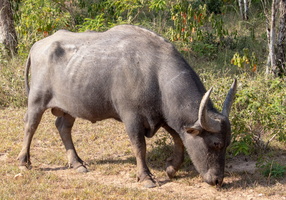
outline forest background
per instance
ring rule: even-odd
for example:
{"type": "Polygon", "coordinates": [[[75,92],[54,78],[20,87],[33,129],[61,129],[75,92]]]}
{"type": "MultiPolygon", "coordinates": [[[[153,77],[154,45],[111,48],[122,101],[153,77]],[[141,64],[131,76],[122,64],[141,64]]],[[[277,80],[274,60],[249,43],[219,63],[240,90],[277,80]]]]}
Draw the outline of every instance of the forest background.
{"type": "MultiPolygon", "coordinates": [[[[64,29],[77,32],[92,31],[104,31],[118,24],[131,24],[143,26],[163,36],[176,46],[199,75],[201,79],[207,88],[214,86],[214,90],[211,98],[220,111],[226,93],[234,78],[238,80],[238,90],[231,114],[231,118],[233,136],[231,145],[228,149],[228,156],[246,155],[256,157],[258,166],[266,177],[280,178],[285,177],[286,165],[270,155],[276,150],[285,152],[286,136],[286,90],[284,61],[279,68],[270,64],[270,41],[272,28],[278,39],[280,29],[275,23],[279,25],[284,11],[277,9],[286,1],[254,0],[246,1],[222,0],[170,0],[68,0],[15,0],[10,2],[16,36],[17,44],[14,50],[9,49],[6,45],[0,44],[0,107],[3,111],[8,108],[21,108],[26,106],[27,99],[24,87],[24,70],[25,60],[33,43],[52,34],[60,29],[64,29]],[[278,12],[273,14],[273,9],[278,12]]],[[[279,54],[279,46],[274,46],[274,53],[279,54]]],[[[167,139],[163,138],[161,144],[167,139]]]]}

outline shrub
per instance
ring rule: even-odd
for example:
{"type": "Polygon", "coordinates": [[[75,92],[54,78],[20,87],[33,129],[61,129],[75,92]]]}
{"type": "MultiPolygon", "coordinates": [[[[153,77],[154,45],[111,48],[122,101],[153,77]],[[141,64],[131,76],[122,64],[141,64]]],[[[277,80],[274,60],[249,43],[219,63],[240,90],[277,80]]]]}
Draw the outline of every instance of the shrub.
{"type": "Polygon", "coordinates": [[[142,9],[147,6],[144,6],[141,1],[137,0],[106,0],[98,2],[100,3],[87,5],[87,6],[91,8],[89,14],[90,18],[85,18],[83,23],[78,25],[79,31],[85,31],[89,30],[100,31],[104,31],[116,25],[123,24],[136,24],[136,20],[138,15],[142,12],[142,9]]]}
{"type": "Polygon", "coordinates": [[[268,177],[280,178],[283,177],[286,171],[286,166],[284,166],[276,162],[272,161],[262,161],[257,163],[257,166],[260,170],[263,176],[268,177]]]}
{"type": "Polygon", "coordinates": [[[237,94],[237,99],[236,97],[234,108],[236,115],[234,119],[233,118],[234,133],[238,135],[238,131],[243,132],[250,132],[254,134],[258,137],[260,137],[264,134],[272,135],[276,135],[278,140],[286,142],[286,138],[285,131],[286,125],[285,121],[286,105],[286,85],[284,81],[278,78],[274,79],[267,79],[262,76],[258,76],[251,79],[253,77],[243,77],[240,79],[241,83],[241,87],[237,94]]]}
{"type": "MultiPolygon", "coordinates": [[[[238,83],[238,87],[235,101],[234,101],[230,115],[230,118],[232,126],[232,141],[231,146],[229,149],[234,155],[241,154],[248,155],[254,152],[260,148],[265,148],[270,138],[274,138],[286,144],[286,136],[285,132],[286,128],[286,84],[282,79],[276,78],[274,79],[265,77],[264,75],[256,74],[256,76],[251,76],[246,74],[242,74],[237,77],[238,83]]],[[[219,74],[211,72],[207,73],[203,72],[199,74],[207,88],[214,86],[214,90],[211,97],[217,108],[221,111],[223,102],[233,80],[230,75],[225,74],[224,78],[219,74]]]]}
{"type": "Polygon", "coordinates": [[[18,34],[19,41],[18,48],[18,52],[20,56],[26,57],[32,44],[37,41],[51,34],[60,29],[68,28],[70,23],[71,17],[69,12],[65,12],[59,8],[58,4],[50,0],[45,1],[39,0],[26,0],[21,2],[20,9],[16,14],[15,21],[16,27],[15,27],[18,34]]]}

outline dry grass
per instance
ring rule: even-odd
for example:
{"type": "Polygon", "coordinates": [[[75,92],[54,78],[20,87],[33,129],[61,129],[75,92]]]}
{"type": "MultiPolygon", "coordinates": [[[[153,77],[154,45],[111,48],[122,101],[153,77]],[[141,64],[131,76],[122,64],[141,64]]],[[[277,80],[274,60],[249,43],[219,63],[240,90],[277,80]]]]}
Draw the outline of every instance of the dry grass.
{"type": "MultiPolygon", "coordinates": [[[[45,113],[39,128],[35,135],[31,148],[31,159],[33,167],[31,171],[22,171],[18,168],[16,158],[21,148],[23,133],[23,123],[24,109],[17,109],[7,108],[0,111],[0,177],[0,199],[276,199],[286,199],[286,177],[278,179],[263,177],[255,165],[254,156],[246,157],[228,158],[224,186],[219,190],[204,183],[187,159],[174,180],[169,181],[164,172],[165,160],[171,153],[171,147],[172,143],[169,136],[161,129],[156,136],[148,140],[148,162],[152,171],[160,182],[161,186],[154,189],[144,189],[135,179],[136,170],[135,159],[133,155],[129,141],[122,124],[113,120],[108,120],[92,124],[83,120],[77,120],[73,130],[74,141],[79,154],[89,165],[90,172],[83,174],[78,174],[72,169],[67,169],[65,151],[59,136],[54,125],[55,118],[49,112],[45,113]]],[[[272,150],[271,156],[282,163],[286,164],[286,149],[282,147],[277,150],[272,150]]]]}

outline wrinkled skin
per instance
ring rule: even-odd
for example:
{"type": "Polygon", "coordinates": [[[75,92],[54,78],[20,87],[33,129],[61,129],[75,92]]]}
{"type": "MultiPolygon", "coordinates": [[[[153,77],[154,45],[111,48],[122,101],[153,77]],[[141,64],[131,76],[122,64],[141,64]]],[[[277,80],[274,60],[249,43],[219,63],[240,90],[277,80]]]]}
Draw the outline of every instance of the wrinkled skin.
{"type": "Polygon", "coordinates": [[[186,148],[197,170],[210,185],[221,185],[223,180],[226,148],[230,141],[230,124],[228,118],[236,87],[236,80],[232,86],[225,101],[222,113],[217,112],[209,98],[211,90],[206,91],[198,76],[174,47],[173,45],[151,31],[134,26],[126,25],[121,25],[104,32],[73,33],[66,31],[58,31],[53,35],[35,43],[30,52],[26,67],[26,86],[28,93],[28,107],[25,119],[25,131],[23,147],[18,157],[21,166],[30,167],[30,147],[33,136],[41,120],[42,115],[49,107],[57,118],[55,123],[66,149],[69,165],[81,173],[87,171],[84,163],[77,154],[72,140],[71,131],[76,118],[82,118],[92,122],[112,118],[123,122],[132,145],[137,163],[137,179],[146,187],[155,187],[156,183],[146,163],[146,144],[145,137],[151,138],[161,126],[170,133],[174,140],[174,153],[167,161],[166,172],[170,178],[174,177],[176,172],[180,167],[184,159],[184,148],[186,148]],[[31,73],[31,82],[29,86],[29,69],[31,73]]]}

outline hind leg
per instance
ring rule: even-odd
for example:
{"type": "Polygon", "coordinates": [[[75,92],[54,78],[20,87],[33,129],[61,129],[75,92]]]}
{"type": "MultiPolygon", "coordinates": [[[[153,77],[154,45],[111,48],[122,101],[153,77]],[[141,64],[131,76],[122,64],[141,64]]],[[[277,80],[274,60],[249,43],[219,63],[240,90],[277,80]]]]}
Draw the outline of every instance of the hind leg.
{"type": "Polygon", "coordinates": [[[34,134],[39,124],[43,114],[44,110],[44,109],[37,108],[36,106],[31,106],[29,107],[25,117],[25,128],[23,144],[21,152],[19,154],[17,159],[19,160],[20,164],[20,166],[24,166],[29,169],[31,165],[30,156],[30,147],[32,140],[34,134]]]}
{"type": "Polygon", "coordinates": [[[75,120],[75,118],[68,114],[64,113],[63,116],[57,118],[56,123],[55,123],[60,135],[65,147],[67,154],[69,166],[74,168],[75,169],[79,172],[87,172],[87,170],[85,166],[84,167],[84,162],[81,160],[76,151],[72,140],[71,131],[72,128],[75,120]]]}
{"type": "Polygon", "coordinates": [[[166,168],[166,172],[169,178],[173,178],[178,170],[182,164],[184,160],[184,146],[182,141],[178,133],[168,126],[163,127],[170,133],[173,138],[174,142],[174,151],[172,156],[167,159],[166,168]]]}

